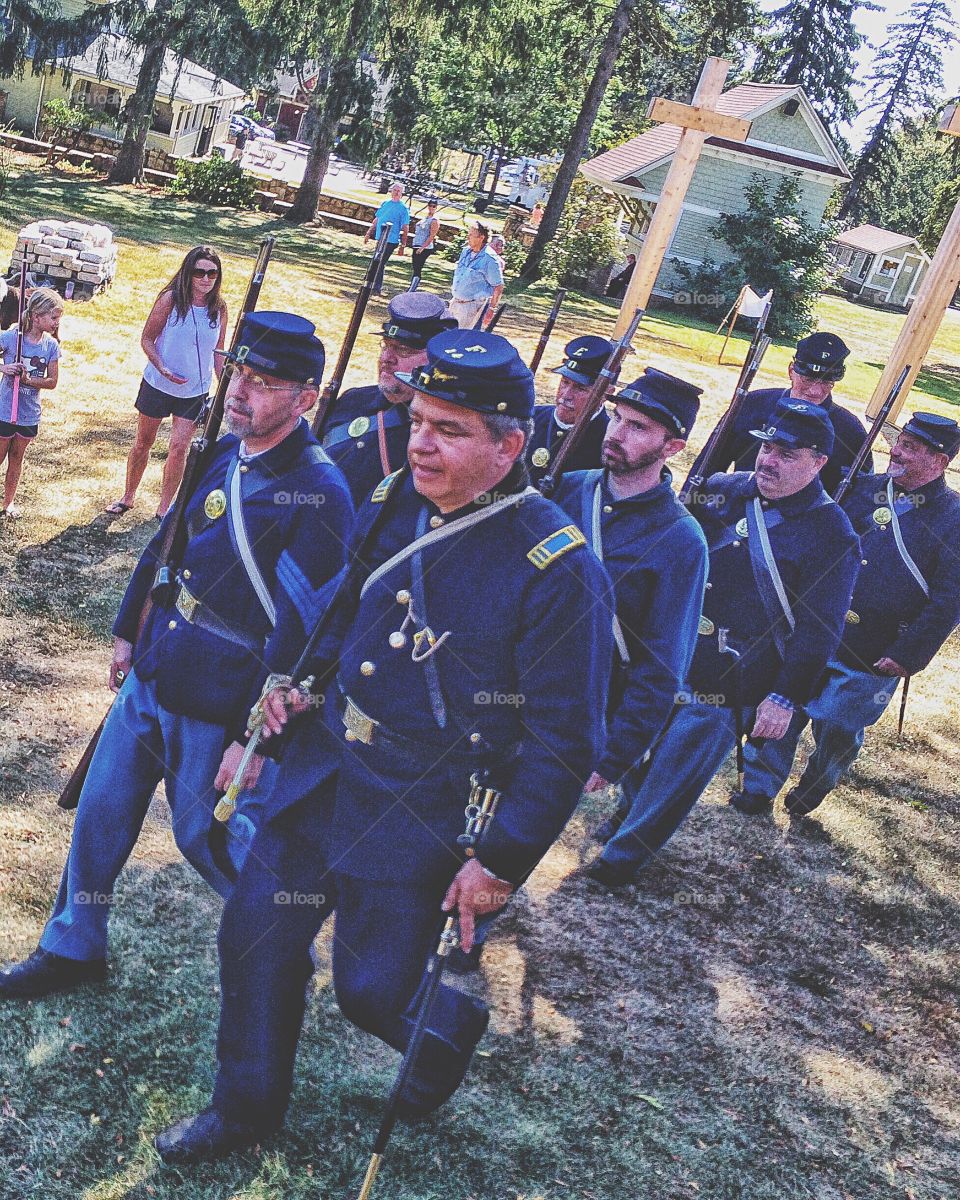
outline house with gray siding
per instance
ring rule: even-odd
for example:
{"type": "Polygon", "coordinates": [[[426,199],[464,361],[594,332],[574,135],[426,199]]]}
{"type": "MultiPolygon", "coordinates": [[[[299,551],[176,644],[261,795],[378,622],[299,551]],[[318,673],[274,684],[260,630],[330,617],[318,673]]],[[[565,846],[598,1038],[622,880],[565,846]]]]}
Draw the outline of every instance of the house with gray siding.
{"type": "Polygon", "coordinates": [[[866,223],[839,234],[832,245],[832,252],[839,271],[838,284],[852,298],[862,299],[866,303],[907,308],[912,304],[931,260],[915,238],[866,223]]]}
{"type": "MultiPolygon", "coordinates": [[[[665,299],[686,286],[676,273],[672,259],[695,266],[708,259],[721,264],[732,259],[730,248],[710,232],[721,214],[739,212],[746,208],[746,189],[754,175],[769,175],[775,184],[780,176],[789,175],[798,179],[801,206],[808,222],[818,226],[835,188],[851,179],[849,170],[802,89],[791,85],[745,83],[732,88],[719,98],[716,111],[750,121],[750,132],[744,143],[713,136],[707,137],[653,291],[665,299]]],[[[614,196],[624,213],[623,229],[628,251],[636,252],[641,245],[683,131],[679,127],[663,123],[581,165],[582,175],[614,196]]]]}

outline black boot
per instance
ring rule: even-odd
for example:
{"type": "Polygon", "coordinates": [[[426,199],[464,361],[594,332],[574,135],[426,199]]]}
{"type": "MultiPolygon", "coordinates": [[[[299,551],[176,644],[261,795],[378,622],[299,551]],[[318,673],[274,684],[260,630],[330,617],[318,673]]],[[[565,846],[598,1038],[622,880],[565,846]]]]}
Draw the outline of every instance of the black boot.
{"type": "Polygon", "coordinates": [[[631,864],[622,865],[606,862],[601,855],[585,870],[585,877],[592,882],[608,890],[614,890],[628,885],[636,881],[637,867],[631,864]]]}
{"type": "Polygon", "coordinates": [[[415,1122],[425,1118],[449,1099],[459,1087],[467,1071],[476,1046],[486,1031],[489,1021],[489,1011],[477,1003],[466,1025],[458,1035],[462,1048],[455,1048],[447,1042],[450,1052],[446,1057],[441,1069],[439,1064],[420,1065],[420,1057],[405,1085],[398,1102],[398,1116],[404,1121],[415,1122]]]}
{"type": "Polygon", "coordinates": [[[744,791],[742,792],[734,792],[729,799],[729,804],[742,814],[752,816],[761,815],[772,811],[773,803],[772,799],[761,794],[744,791]]]}
{"type": "Polygon", "coordinates": [[[599,825],[594,832],[593,839],[600,844],[606,844],[617,834],[629,812],[628,808],[614,810],[616,811],[599,825]]]}
{"type": "Polygon", "coordinates": [[[255,1145],[271,1135],[275,1130],[229,1121],[211,1106],[193,1117],[186,1118],[160,1133],[154,1140],[154,1145],[162,1160],[169,1164],[189,1164],[223,1157],[235,1151],[255,1145]]]}
{"type": "Polygon", "coordinates": [[[806,816],[820,805],[825,797],[804,791],[801,785],[790,791],[785,799],[785,809],[792,818],[806,816]]]}
{"type": "Polygon", "coordinates": [[[102,982],[106,977],[106,963],[105,959],[89,960],[77,960],[58,955],[38,947],[26,960],[0,972],[0,999],[32,999],[67,990],[86,984],[102,982]]]}

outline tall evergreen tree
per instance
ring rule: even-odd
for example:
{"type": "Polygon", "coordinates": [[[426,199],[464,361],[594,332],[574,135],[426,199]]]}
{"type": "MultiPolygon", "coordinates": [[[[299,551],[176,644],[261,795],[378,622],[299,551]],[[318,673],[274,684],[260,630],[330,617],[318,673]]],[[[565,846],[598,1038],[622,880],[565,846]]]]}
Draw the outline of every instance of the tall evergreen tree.
{"type": "Polygon", "coordinates": [[[855,79],[853,56],[867,39],[856,29],[855,16],[859,9],[876,9],[880,7],[869,0],[788,0],[787,4],[770,14],[769,33],[762,39],[753,72],[756,81],[800,85],[831,133],[836,134],[838,126],[852,122],[858,113],[851,89],[855,79]]]}
{"type": "Polygon", "coordinates": [[[857,161],[851,183],[838,214],[840,218],[859,221],[864,208],[864,192],[868,178],[876,188],[888,181],[898,151],[897,134],[907,120],[916,114],[934,107],[943,96],[943,54],[957,39],[955,19],[946,0],[914,0],[903,19],[888,26],[887,39],[878,50],[869,78],[868,109],[878,112],[878,118],[857,161]]]}

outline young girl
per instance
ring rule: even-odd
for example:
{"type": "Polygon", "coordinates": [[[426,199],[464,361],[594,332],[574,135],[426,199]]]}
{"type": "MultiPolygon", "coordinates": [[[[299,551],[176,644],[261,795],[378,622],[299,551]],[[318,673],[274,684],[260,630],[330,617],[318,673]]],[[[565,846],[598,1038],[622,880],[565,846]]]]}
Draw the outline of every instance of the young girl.
{"type": "Polygon", "coordinates": [[[135,440],[127,459],[124,496],[107,507],[106,512],[117,516],[131,509],[162,420],[172,415],[172,428],[156,516],[161,519],[171,504],[182,477],[191,437],[212,383],[215,350],[224,348],[227,323],[227,307],[221,296],[221,262],[213,248],[200,245],[189,250],[175,276],[157,298],[143,330],[141,344],[148,360],[135,404],[138,414],[135,440]]]}
{"type": "Polygon", "coordinates": [[[18,362],[16,352],[18,329],[13,328],[0,332],[0,356],[4,364],[0,367],[0,463],[7,462],[2,513],[10,518],[19,515],[13,504],[19,482],[26,448],[37,435],[41,413],[40,392],[57,387],[60,351],[55,335],[65,303],[55,291],[45,288],[36,288],[24,306],[22,347],[18,362]],[[14,379],[20,379],[16,414],[13,410],[14,379]]]}

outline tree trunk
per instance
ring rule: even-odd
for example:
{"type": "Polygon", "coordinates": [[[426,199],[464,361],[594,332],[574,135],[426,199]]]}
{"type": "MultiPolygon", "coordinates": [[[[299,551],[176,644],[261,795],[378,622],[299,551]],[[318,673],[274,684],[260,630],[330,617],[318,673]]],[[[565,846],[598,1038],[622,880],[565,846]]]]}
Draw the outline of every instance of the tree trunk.
{"type": "Polygon", "coordinates": [[[315,95],[310,110],[309,123],[311,127],[310,144],[303,179],[292,207],[286,214],[286,220],[297,223],[311,221],[315,218],[323,183],[341,119],[355,106],[358,96],[356,76],[358,47],[363,46],[373,14],[370,0],[354,0],[351,10],[349,25],[338,53],[332,56],[327,73],[327,83],[321,95],[315,95]]]}
{"type": "Polygon", "coordinates": [[[125,107],[125,128],[123,140],[115,162],[108,175],[108,183],[139,183],[142,178],[146,138],[152,122],[153,111],[167,47],[165,41],[156,41],[146,47],[135,91],[125,107]]]}
{"type": "Polygon", "coordinates": [[[596,67],[552,188],[540,225],[521,272],[521,280],[528,284],[538,278],[545,249],[556,233],[562,212],[582,158],[586,150],[595,120],[611,77],[636,4],[638,0],[619,0],[606,35],[596,67]]]}
{"type": "Polygon", "coordinates": [[[496,192],[506,155],[505,147],[498,147],[496,163],[492,183],[488,195],[489,200],[492,204],[496,198],[496,192]]]}

